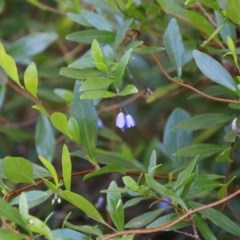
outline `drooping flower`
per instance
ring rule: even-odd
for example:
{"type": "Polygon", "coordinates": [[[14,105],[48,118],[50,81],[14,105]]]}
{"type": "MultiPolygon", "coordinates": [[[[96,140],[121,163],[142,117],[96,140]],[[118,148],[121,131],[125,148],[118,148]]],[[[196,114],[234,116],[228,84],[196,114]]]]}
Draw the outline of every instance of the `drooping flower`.
{"type": "Polygon", "coordinates": [[[131,115],[127,113],[126,116],[122,111],[120,112],[119,112],[116,118],[116,127],[120,128],[123,132],[126,128],[130,128],[135,126],[136,124],[135,120],[134,119],[131,115]]]}
{"type": "Polygon", "coordinates": [[[98,128],[103,128],[104,126],[104,125],[101,119],[99,118],[98,117],[97,124],[98,128]]]}
{"type": "Polygon", "coordinates": [[[125,124],[127,128],[130,128],[135,126],[136,124],[136,123],[133,117],[131,116],[133,115],[128,114],[127,113],[126,118],[125,124]]]}
{"type": "Polygon", "coordinates": [[[115,124],[116,122],[116,127],[120,128],[123,132],[125,129],[125,123],[126,121],[125,116],[123,112],[119,112],[116,118],[115,124]]]}
{"type": "Polygon", "coordinates": [[[238,128],[237,123],[237,118],[234,118],[231,125],[232,125],[232,130],[239,138],[240,136],[240,128],[238,128]]]}

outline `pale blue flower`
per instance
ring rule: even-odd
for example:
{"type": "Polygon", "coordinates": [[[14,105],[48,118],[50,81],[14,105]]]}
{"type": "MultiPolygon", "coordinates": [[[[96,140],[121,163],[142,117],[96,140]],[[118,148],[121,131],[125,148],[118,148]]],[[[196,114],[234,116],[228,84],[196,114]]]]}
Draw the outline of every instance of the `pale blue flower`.
{"type": "Polygon", "coordinates": [[[133,115],[127,114],[126,115],[122,112],[119,112],[116,118],[116,127],[120,128],[123,132],[126,128],[130,128],[135,126],[136,124],[136,123],[133,117],[131,116],[133,115]]]}
{"type": "Polygon", "coordinates": [[[98,118],[97,122],[98,128],[103,128],[104,125],[103,124],[102,120],[99,118],[98,118]]]}
{"type": "Polygon", "coordinates": [[[237,123],[237,118],[233,119],[231,126],[232,124],[232,130],[239,138],[240,136],[240,128],[238,128],[237,123]]]}

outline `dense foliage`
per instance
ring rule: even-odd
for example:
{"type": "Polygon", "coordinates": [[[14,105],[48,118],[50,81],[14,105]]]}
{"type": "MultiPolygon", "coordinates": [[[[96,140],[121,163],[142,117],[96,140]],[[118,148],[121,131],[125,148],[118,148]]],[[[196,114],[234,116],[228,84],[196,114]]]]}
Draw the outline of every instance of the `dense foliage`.
{"type": "Polygon", "coordinates": [[[1,19],[0,66],[0,104],[1,110],[0,123],[0,186],[1,190],[0,207],[1,228],[0,239],[127,239],[204,239],[209,240],[240,239],[239,177],[240,173],[239,148],[240,124],[238,119],[240,90],[239,39],[240,13],[240,0],[127,0],[47,0],[0,0],[1,19]]]}

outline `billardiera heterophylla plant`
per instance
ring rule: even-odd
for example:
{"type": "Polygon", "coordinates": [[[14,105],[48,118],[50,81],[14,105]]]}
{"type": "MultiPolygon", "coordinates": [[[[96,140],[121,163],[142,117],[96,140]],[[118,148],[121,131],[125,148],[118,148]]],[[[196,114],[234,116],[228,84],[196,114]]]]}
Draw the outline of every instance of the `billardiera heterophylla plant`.
{"type": "Polygon", "coordinates": [[[136,126],[136,123],[133,117],[133,116],[128,113],[125,115],[121,110],[116,117],[116,119],[115,124],[116,122],[116,127],[120,128],[123,131],[125,131],[125,129],[130,128],[136,126]]]}

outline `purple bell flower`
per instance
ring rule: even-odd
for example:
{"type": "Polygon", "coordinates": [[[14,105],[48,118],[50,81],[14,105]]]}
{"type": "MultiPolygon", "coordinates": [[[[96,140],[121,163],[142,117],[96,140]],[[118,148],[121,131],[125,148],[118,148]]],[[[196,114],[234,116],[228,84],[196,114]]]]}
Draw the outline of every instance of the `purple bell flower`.
{"type": "Polygon", "coordinates": [[[127,114],[126,115],[122,112],[119,112],[116,118],[115,125],[116,123],[116,127],[120,128],[123,132],[126,128],[130,128],[135,126],[136,124],[136,123],[133,117],[131,116],[133,115],[127,114]]]}

